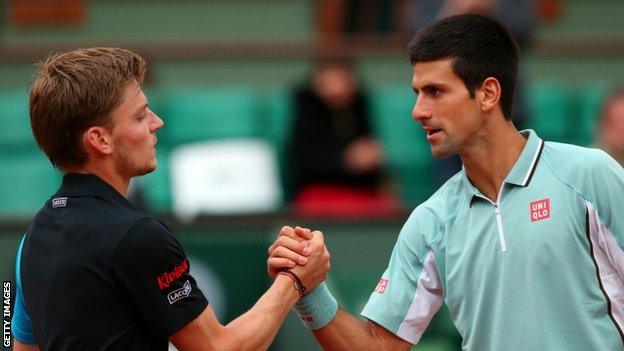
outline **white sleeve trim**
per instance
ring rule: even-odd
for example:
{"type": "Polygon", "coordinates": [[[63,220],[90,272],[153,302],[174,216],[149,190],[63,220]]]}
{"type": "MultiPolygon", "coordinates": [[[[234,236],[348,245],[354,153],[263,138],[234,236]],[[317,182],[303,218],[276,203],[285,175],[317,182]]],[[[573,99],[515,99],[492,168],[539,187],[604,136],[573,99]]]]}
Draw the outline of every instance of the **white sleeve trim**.
{"type": "Polygon", "coordinates": [[[443,292],[438,270],[433,252],[429,251],[423,263],[423,267],[418,278],[417,287],[413,300],[403,320],[399,326],[396,335],[414,344],[418,342],[433,317],[443,303],[443,292]]]}
{"type": "Polygon", "coordinates": [[[589,228],[589,234],[593,250],[592,254],[594,257],[598,266],[599,276],[604,291],[610,300],[611,310],[610,312],[621,331],[624,327],[624,252],[617,243],[614,235],[601,221],[597,210],[591,203],[586,202],[588,210],[589,228]]]}

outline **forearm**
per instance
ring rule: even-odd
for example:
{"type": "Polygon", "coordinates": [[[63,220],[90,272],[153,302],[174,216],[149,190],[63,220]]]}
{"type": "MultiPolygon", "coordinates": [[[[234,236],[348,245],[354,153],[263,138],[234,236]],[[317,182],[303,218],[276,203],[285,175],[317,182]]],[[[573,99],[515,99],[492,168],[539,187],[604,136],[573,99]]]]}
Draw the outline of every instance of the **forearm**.
{"type": "Polygon", "coordinates": [[[332,350],[336,351],[347,350],[381,350],[380,339],[371,326],[366,322],[360,320],[341,309],[339,309],[334,319],[325,327],[312,331],[315,337],[324,350],[332,350]]]}
{"type": "Polygon", "coordinates": [[[339,309],[334,319],[325,327],[312,331],[315,337],[324,350],[329,351],[363,350],[380,351],[380,350],[407,351],[411,349],[412,345],[372,321],[364,321],[360,320],[341,309],[339,309]]]}
{"type": "Polygon", "coordinates": [[[287,277],[282,275],[278,275],[273,284],[249,311],[234,320],[225,326],[225,335],[234,342],[233,348],[237,350],[264,350],[268,348],[288,313],[299,297],[298,293],[294,288],[293,282],[287,277]]]}
{"type": "Polygon", "coordinates": [[[254,350],[252,351],[267,349],[288,312],[300,295],[295,289],[293,283],[288,277],[278,276],[271,287],[267,291],[250,310],[225,326],[220,324],[209,305],[200,316],[169,338],[177,348],[182,351],[207,350],[229,351],[234,350],[239,351],[254,350]]]}

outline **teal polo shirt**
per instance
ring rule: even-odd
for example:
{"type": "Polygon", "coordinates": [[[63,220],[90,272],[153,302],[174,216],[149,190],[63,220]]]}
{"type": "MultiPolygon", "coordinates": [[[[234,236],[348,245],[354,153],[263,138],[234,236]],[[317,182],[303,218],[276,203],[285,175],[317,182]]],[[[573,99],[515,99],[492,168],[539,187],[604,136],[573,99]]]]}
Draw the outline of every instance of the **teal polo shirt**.
{"type": "Polygon", "coordinates": [[[463,341],[463,349],[476,351],[579,350],[624,350],[624,187],[624,171],[616,161],[600,150],[543,141],[532,130],[520,132],[527,140],[525,147],[503,183],[498,199],[491,201],[472,185],[462,169],[425,202],[415,209],[401,230],[387,268],[361,314],[411,343],[416,344],[442,303],[446,303],[463,341]]]}

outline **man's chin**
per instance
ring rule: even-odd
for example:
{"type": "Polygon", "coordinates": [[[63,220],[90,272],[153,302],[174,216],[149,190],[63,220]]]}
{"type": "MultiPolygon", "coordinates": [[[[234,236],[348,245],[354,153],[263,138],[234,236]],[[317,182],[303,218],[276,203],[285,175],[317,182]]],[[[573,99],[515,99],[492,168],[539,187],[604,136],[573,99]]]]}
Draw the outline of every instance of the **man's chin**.
{"type": "Polygon", "coordinates": [[[141,176],[146,175],[152,172],[156,169],[157,165],[157,164],[155,161],[154,164],[144,168],[137,171],[135,176],[141,176]]]}
{"type": "Polygon", "coordinates": [[[432,146],[431,149],[432,156],[437,159],[444,159],[449,157],[453,155],[455,153],[450,150],[443,149],[441,148],[437,148],[432,146]]]}

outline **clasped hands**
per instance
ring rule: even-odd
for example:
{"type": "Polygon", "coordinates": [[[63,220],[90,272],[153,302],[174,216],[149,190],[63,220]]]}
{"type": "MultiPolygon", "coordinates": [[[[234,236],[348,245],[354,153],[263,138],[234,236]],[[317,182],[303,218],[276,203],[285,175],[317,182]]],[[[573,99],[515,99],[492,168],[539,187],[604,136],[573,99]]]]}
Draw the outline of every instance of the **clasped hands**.
{"type": "Polygon", "coordinates": [[[324,243],[323,233],[319,231],[311,231],[306,228],[285,226],[282,227],[276,240],[268,249],[269,257],[267,263],[269,276],[274,279],[280,270],[288,270],[297,275],[309,292],[326,279],[327,274],[330,268],[330,255],[324,243]]]}

